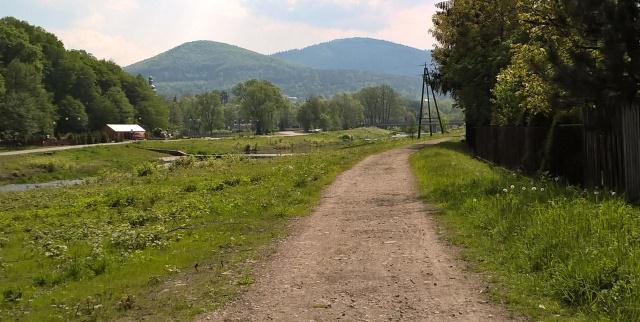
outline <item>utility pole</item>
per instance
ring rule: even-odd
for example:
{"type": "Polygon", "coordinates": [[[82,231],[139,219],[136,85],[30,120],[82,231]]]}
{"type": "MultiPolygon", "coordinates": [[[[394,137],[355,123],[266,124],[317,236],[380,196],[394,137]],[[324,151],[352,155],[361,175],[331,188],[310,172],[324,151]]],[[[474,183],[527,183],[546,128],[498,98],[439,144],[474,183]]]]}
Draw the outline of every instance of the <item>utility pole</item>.
{"type": "MultiPolygon", "coordinates": [[[[436,97],[435,95],[435,91],[432,86],[431,90],[433,97],[434,104],[436,109],[438,119],[442,135],[443,134],[445,133],[445,131],[442,120],[437,103],[436,97]]],[[[427,68],[425,68],[426,77],[426,81],[430,84],[431,84],[431,79],[430,74],[427,68]]]]}
{"type": "Polygon", "coordinates": [[[426,80],[427,71],[426,64],[425,65],[425,69],[424,73],[425,85],[427,92],[427,100],[428,112],[429,132],[431,138],[433,135],[433,123],[431,109],[431,101],[429,97],[429,88],[428,83],[426,80]]]}
{"type": "Polygon", "coordinates": [[[426,62],[425,64],[425,72],[424,74],[423,72],[421,86],[422,84],[422,91],[420,109],[418,120],[419,125],[418,126],[418,139],[422,138],[421,137],[422,127],[422,123],[424,114],[423,110],[424,106],[425,86],[426,68],[426,62]]]}

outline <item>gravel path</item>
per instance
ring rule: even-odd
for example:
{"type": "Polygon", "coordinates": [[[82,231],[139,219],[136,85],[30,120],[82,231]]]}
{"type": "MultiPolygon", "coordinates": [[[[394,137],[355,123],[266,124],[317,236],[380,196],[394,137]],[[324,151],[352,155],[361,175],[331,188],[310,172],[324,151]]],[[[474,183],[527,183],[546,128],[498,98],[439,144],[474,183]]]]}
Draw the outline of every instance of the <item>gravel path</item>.
{"type": "Polygon", "coordinates": [[[43,153],[61,151],[66,150],[79,149],[91,147],[101,146],[122,145],[132,143],[129,141],[123,141],[125,142],[106,143],[83,145],[56,146],[54,147],[39,148],[20,150],[0,152],[0,156],[6,156],[23,155],[39,153],[43,153]]]}
{"type": "Polygon", "coordinates": [[[498,305],[488,302],[483,291],[486,287],[477,276],[464,270],[464,263],[457,260],[455,250],[439,239],[437,226],[432,217],[433,210],[418,199],[417,185],[409,165],[409,155],[421,147],[414,147],[394,150],[370,157],[344,173],[325,191],[312,216],[301,220],[295,225],[293,234],[281,243],[273,259],[260,270],[255,284],[236,301],[222,310],[198,317],[202,321],[407,321],[510,321],[509,313],[498,305]]]}

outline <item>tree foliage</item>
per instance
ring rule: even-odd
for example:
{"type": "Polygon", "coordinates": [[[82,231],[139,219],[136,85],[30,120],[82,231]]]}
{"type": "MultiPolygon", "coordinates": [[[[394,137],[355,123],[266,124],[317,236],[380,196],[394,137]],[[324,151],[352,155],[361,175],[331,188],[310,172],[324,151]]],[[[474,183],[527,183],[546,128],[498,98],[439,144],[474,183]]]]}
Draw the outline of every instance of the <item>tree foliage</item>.
{"type": "Polygon", "coordinates": [[[568,116],[574,121],[582,108],[596,106],[600,108],[637,103],[640,84],[640,7],[636,0],[547,0],[491,1],[451,0],[439,4],[440,11],[433,17],[434,27],[432,31],[439,43],[433,54],[440,70],[437,77],[439,88],[452,93],[459,106],[464,109],[468,124],[478,126],[492,124],[505,125],[548,124],[568,116]]]}
{"type": "Polygon", "coordinates": [[[364,116],[366,124],[371,125],[383,125],[402,120],[404,116],[404,111],[406,103],[394,89],[387,85],[380,86],[370,87],[365,88],[358,92],[357,96],[364,108],[364,116]]]}
{"type": "Polygon", "coordinates": [[[165,102],[155,94],[144,79],[132,77],[112,62],[97,59],[84,51],[74,51],[66,50],[61,42],[53,35],[40,28],[14,18],[8,17],[0,20],[0,112],[3,116],[0,126],[0,140],[18,142],[36,141],[51,135],[58,134],[99,130],[107,123],[124,123],[137,122],[150,129],[167,125],[168,113],[165,102]]]}
{"type": "Polygon", "coordinates": [[[285,108],[288,103],[283,96],[279,88],[268,81],[254,79],[238,85],[234,87],[233,92],[240,104],[242,113],[251,120],[254,126],[256,134],[260,135],[272,132],[277,126],[276,112],[285,108]]]}

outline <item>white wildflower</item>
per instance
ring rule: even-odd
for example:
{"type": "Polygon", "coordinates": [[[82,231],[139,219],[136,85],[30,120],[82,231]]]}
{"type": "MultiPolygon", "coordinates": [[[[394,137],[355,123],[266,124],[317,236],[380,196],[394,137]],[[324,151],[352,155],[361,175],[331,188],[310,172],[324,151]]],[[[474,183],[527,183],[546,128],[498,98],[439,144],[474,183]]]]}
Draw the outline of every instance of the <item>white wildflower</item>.
{"type": "Polygon", "coordinates": [[[538,190],[537,187],[532,187],[531,190],[533,191],[537,191],[538,190]]]}
{"type": "Polygon", "coordinates": [[[543,192],[545,191],[545,188],[541,188],[540,191],[543,192]]]}
{"type": "Polygon", "coordinates": [[[503,189],[504,194],[505,193],[508,193],[509,190],[505,188],[506,189],[503,189]]]}
{"type": "Polygon", "coordinates": [[[512,190],[515,189],[515,185],[511,185],[510,187],[512,190]]]}

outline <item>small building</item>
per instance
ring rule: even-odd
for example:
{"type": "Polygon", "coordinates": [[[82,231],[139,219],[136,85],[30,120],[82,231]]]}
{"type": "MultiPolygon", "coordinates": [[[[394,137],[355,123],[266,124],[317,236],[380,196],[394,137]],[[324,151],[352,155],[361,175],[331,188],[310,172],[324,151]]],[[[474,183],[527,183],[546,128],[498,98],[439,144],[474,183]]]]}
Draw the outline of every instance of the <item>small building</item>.
{"type": "Polygon", "coordinates": [[[103,133],[111,140],[121,141],[124,140],[141,140],[145,139],[146,130],[139,125],[135,124],[108,124],[103,128],[103,133]]]}

